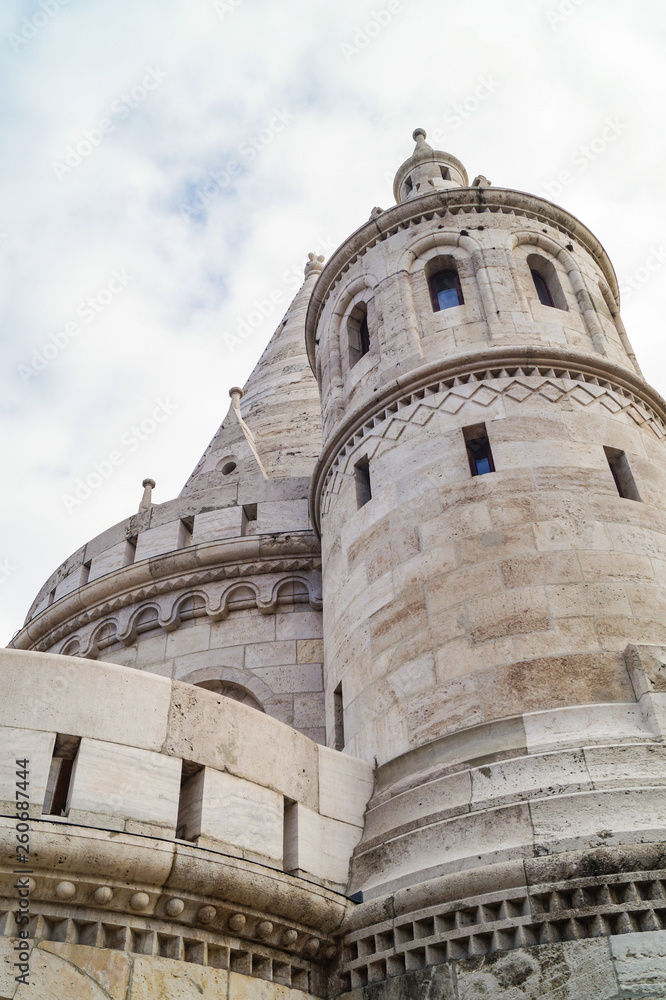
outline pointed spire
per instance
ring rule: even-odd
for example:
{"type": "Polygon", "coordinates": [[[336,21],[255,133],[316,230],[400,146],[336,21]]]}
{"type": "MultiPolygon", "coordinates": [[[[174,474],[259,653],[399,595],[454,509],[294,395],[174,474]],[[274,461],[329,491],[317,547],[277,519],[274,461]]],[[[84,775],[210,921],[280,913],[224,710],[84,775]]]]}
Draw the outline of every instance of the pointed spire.
{"type": "Polygon", "coordinates": [[[243,388],[235,387],[230,390],[232,404],[223,422],[182,491],[181,496],[257,477],[309,477],[322,448],[319,391],[305,351],[305,318],[311,294],[324,265],[324,257],[310,252],[304,270],[304,281],[243,388]]]}
{"type": "Polygon", "coordinates": [[[431,194],[435,191],[468,186],[468,176],[463,164],[449,153],[434,150],[426,141],[427,133],[423,128],[416,128],[412,134],[416,144],[413,155],[401,165],[396,174],[394,182],[394,196],[397,204],[425,194],[431,194]]]}

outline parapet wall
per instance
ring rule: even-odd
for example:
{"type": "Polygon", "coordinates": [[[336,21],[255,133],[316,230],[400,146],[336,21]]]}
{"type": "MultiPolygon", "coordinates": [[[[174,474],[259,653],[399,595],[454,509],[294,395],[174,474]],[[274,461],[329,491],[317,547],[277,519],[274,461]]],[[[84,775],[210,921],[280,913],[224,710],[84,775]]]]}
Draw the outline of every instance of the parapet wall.
{"type": "Polygon", "coordinates": [[[112,664],[86,661],[79,658],[5,650],[0,657],[5,695],[0,710],[6,761],[12,766],[3,777],[3,811],[13,812],[13,757],[28,757],[31,761],[31,808],[40,816],[57,734],[80,738],[68,794],[67,815],[57,822],[175,839],[180,811],[186,813],[186,839],[195,844],[201,837],[208,848],[239,857],[248,857],[278,869],[307,872],[307,877],[343,891],[347,882],[349,856],[361,833],[365,807],[372,790],[372,766],[319,745],[275,719],[209,691],[112,664]],[[197,795],[189,792],[186,803],[180,795],[183,759],[196,779],[197,795]]]}
{"type": "MultiPolygon", "coordinates": [[[[332,937],[352,905],[346,897],[350,855],[361,835],[365,806],[374,786],[371,766],[319,745],[275,719],[212,692],[117,665],[42,653],[6,650],[0,654],[3,699],[0,708],[2,834],[0,929],[5,938],[15,936],[15,760],[29,759],[32,946],[39,950],[37,965],[51,962],[43,949],[60,944],[98,953],[97,965],[121,961],[115,952],[169,960],[174,977],[182,962],[205,967],[197,975],[255,977],[280,986],[257,997],[290,997],[292,988],[322,994],[323,968],[337,950],[332,937]],[[75,753],[64,815],[42,814],[53,790],[53,775],[61,756],[75,753]]],[[[214,997],[221,984],[216,981],[202,993],[214,997]]]]}

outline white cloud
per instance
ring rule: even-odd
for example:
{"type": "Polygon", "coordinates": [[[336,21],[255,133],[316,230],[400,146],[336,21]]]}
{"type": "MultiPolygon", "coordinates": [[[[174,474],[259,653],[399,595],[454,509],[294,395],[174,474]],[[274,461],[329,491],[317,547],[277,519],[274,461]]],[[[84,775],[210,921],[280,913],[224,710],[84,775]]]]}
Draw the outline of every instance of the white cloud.
{"type": "MultiPolygon", "coordinates": [[[[227,410],[229,385],[242,384],[280,318],[274,314],[233,354],[222,340],[267,292],[290,289],[283,276],[322,240],[341,241],[367,218],[372,206],[391,204],[389,177],[412,150],[411,129],[447,127],[447,149],[497,184],[538,192],[615,114],[627,121],[626,131],[566,187],[560,201],[600,236],[621,276],[632,274],[663,241],[665,208],[659,193],[663,170],[664,63],[661,51],[666,11],[654,0],[628,10],[622,0],[588,0],[555,28],[545,16],[557,0],[444,3],[440,0],[402,0],[403,9],[349,62],[341,49],[387,3],[350,0],[244,0],[220,18],[211,1],[103,0],[93,5],[71,0],[16,53],[7,37],[40,10],[39,4],[7,0],[0,14],[0,90],[4,112],[0,262],[5,278],[0,296],[4,357],[2,403],[5,482],[0,557],[16,568],[1,584],[0,624],[6,636],[18,628],[36,591],[61,560],[95,534],[136,510],[147,474],[158,480],[155,497],[160,502],[177,494],[227,410]],[[111,451],[133,421],[142,419],[161,395],[178,401],[178,411],[79,508],[67,515],[60,495],[111,451]],[[26,386],[16,368],[76,316],[78,303],[104,288],[114,270],[126,268],[133,277],[127,288],[26,386]],[[105,117],[115,126],[70,174],[58,180],[51,165],[105,117]],[[490,74],[500,83],[495,92],[455,128],[445,116],[490,74]],[[181,207],[233,161],[240,165],[230,181],[190,219],[181,207]],[[143,80],[149,67],[158,67],[167,77],[122,118],[112,109],[143,80]],[[295,116],[253,155],[242,151],[270,125],[276,111],[295,116]]],[[[666,268],[641,285],[623,312],[628,332],[654,385],[666,391],[666,366],[659,325],[666,268]]]]}

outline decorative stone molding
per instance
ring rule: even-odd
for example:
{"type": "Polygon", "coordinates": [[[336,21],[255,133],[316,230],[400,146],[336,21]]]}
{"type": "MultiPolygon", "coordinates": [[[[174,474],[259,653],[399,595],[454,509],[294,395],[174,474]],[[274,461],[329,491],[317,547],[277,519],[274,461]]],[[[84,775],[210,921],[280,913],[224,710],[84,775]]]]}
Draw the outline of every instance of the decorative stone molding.
{"type": "MultiPolygon", "coordinates": [[[[316,952],[320,951],[319,940],[315,952],[309,944],[315,939],[296,931],[302,954],[295,948],[288,950],[289,931],[284,932],[277,947],[271,942],[260,943],[243,937],[207,929],[211,923],[199,918],[204,927],[190,926],[164,920],[137,917],[124,919],[115,914],[106,914],[86,908],[77,909],[74,913],[68,912],[71,908],[34,902],[31,906],[32,918],[29,928],[30,937],[37,941],[51,941],[143,955],[164,957],[211,968],[226,969],[307,992],[311,990],[311,981],[318,978],[314,972],[316,952]]],[[[0,936],[17,938],[17,928],[11,907],[15,905],[11,899],[0,899],[0,936]]],[[[211,910],[214,918],[217,910],[213,907],[203,907],[202,910],[211,910]]],[[[330,943],[326,947],[337,951],[336,946],[330,943]]]]}
{"type": "Polygon", "coordinates": [[[171,603],[167,618],[163,618],[165,630],[177,627],[177,604],[192,594],[193,590],[223,580],[234,581],[221,589],[214,605],[206,598],[210,616],[218,620],[226,616],[228,601],[239,579],[270,574],[284,575],[271,584],[269,591],[258,598],[257,607],[264,613],[275,613],[280,587],[294,579],[307,581],[312,608],[321,610],[321,595],[310,575],[321,567],[319,545],[312,532],[299,532],[263,539],[248,537],[205,543],[178,550],[131,565],[100,578],[56,602],[29,622],[13,640],[13,648],[47,650],[85,624],[160,595],[178,593],[171,603]]]}
{"type": "Polygon", "coordinates": [[[80,634],[80,629],[99,619],[97,614],[90,612],[68,620],[32,647],[39,651],[48,651],[62,639],[67,639],[60,652],[95,659],[102,649],[117,643],[128,645],[136,642],[149,612],[154,612],[150,620],[155,630],[169,633],[180,627],[184,619],[183,605],[191,601],[195,606],[189,609],[187,617],[193,619],[206,618],[214,622],[225,620],[235,609],[232,602],[242,588],[242,599],[238,604],[244,608],[257,608],[261,614],[275,614],[283,605],[283,592],[288,586],[299,585],[303,592],[300,596],[314,610],[322,610],[320,579],[301,573],[257,582],[253,580],[244,583],[241,588],[236,580],[225,587],[204,586],[192,591],[159,594],[157,600],[125,605],[119,602],[109,606],[120,611],[129,605],[129,613],[107,616],[86,635],[80,634]]]}
{"type": "Polygon", "coordinates": [[[570,352],[549,352],[495,349],[487,351],[483,360],[476,354],[429,366],[391,384],[376,400],[371,412],[365,408],[363,414],[352,414],[342,425],[326,447],[314,473],[310,500],[312,521],[318,533],[321,529],[320,515],[328,510],[329,498],[340,489],[340,470],[346,456],[368,437],[397,440],[406,425],[413,422],[423,426],[437,409],[454,414],[470,401],[484,408],[504,394],[519,404],[535,396],[552,405],[566,399],[581,408],[594,404],[605,408],[609,414],[626,413],[637,426],[647,426],[660,441],[666,437],[666,404],[656,392],[626,371],[600,359],[596,361],[570,352]]]}
{"type": "MultiPolygon", "coordinates": [[[[433,965],[543,944],[643,931],[659,930],[666,927],[666,868],[657,870],[624,872],[576,878],[488,893],[395,914],[353,931],[346,936],[343,962],[339,984],[342,992],[433,965]]],[[[361,921],[362,906],[351,919],[361,921]]],[[[580,863],[581,870],[591,866],[580,863]]]]}
{"type": "MultiPolygon", "coordinates": [[[[351,904],[337,893],[253,863],[211,854],[189,845],[180,858],[180,881],[187,881],[188,889],[116,882],[106,869],[121,871],[132,843],[125,838],[116,843],[106,842],[96,865],[89,849],[94,845],[86,836],[70,838],[72,848],[60,857],[67,865],[69,878],[64,882],[50,865],[47,869],[34,868],[30,898],[30,937],[175,958],[271,979],[275,968],[283,967],[277,981],[307,989],[313,960],[328,961],[339,951],[334,936],[351,904]],[[206,883],[208,896],[190,888],[206,883]],[[227,876],[220,882],[220,864],[227,876]]],[[[0,874],[0,935],[16,937],[14,875],[7,861],[12,848],[8,839],[3,852],[8,857],[0,874]]],[[[32,833],[37,855],[48,856],[52,838],[45,823],[32,833]]],[[[160,841],[151,841],[161,854],[168,845],[160,841]]]]}

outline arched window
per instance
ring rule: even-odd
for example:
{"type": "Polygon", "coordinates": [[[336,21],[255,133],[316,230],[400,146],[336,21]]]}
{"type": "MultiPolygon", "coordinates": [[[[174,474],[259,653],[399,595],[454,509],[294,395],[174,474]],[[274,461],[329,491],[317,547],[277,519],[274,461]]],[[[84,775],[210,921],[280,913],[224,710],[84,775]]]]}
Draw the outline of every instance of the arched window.
{"type": "Polygon", "coordinates": [[[370,336],[367,317],[367,307],[365,303],[360,303],[355,306],[350,314],[347,326],[349,351],[349,367],[353,367],[370,349],[370,336]]]}
{"type": "Polygon", "coordinates": [[[527,258],[527,264],[530,270],[532,281],[540,303],[545,306],[567,311],[568,307],[567,301],[559,279],[558,273],[552,261],[538,254],[529,254],[527,258]]]}
{"type": "Polygon", "coordinates": [[[457,270],[450,266],[439,267],[435,265],[428,277],[428,282],[432,307],[435,312],[464,304],[464,298],[457,270]]]}

